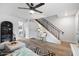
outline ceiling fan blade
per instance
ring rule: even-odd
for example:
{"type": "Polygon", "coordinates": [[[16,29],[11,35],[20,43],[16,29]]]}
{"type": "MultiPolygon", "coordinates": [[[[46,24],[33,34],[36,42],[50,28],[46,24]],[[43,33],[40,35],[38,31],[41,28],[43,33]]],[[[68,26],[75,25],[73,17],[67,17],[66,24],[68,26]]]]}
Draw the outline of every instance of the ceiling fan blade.
{"type": "Polygon", "coordinates": [[[31,3],[30,2],[31,6],[35,6],[33,5],[35,4],[31,3]]]}
{"type": "Polygon", "coordinates": [[[41,3],[39,4],[34,7],[35,8],[37,8],[45,4],[46,3],[41,3]]]}
{"type": "Polygon", "coordinates": [[[30,7],[31,7],[29,3],[25,3],[30,7]]]}
{"type": "Polygon", "coordinates": [[[38,10],[34,9],[34,11],[41,13],[44,13],[38,10]]]}
{"type": "Polygon", "coordinates": [[[21,7],[17,7],[20,9],[28,9],[30,8],[21,7]]]}

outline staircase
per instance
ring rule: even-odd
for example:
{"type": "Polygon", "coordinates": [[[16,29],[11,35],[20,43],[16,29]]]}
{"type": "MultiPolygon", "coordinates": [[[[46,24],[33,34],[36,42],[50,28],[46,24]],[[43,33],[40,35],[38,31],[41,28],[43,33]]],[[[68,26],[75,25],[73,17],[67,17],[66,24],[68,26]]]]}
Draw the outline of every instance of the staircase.
{"type": "Polygon", "coordinates": [[[60,35],[64,33],[63,31],[62,31],[58,28],[45,19],[43,18],[39,19],[34,19],[39,23],[45,28],[58,39],[60,40],[60,35]]]}

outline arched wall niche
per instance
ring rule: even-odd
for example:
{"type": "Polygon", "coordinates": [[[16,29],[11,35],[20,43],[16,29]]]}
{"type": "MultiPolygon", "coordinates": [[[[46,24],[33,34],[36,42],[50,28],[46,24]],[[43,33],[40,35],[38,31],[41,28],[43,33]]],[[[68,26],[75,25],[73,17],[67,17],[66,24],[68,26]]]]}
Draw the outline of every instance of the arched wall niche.
{"type": "Polygon", "coordinates": [[[2,21],[1,24],[1,42],[8,41],[12,41],[13,39],[13,23],[9,21],[2,21]]]}

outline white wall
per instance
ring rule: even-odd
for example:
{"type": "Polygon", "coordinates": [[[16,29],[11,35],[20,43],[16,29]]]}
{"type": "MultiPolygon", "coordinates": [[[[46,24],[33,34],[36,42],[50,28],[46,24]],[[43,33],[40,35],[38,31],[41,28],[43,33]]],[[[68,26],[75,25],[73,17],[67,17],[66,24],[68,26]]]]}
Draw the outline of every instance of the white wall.
{"type": "Polygon", "coordinates": [[[79,42],[79,10],[76,14],[75,19],[75,28],[76,32],[75,39],[77,42],[78,44],[79,42]]]}
{"type": "Polygon", "coordinates": [[[29,19],[29,34],[30,38],[38,38],[38,34],[39,34],[37,31],[38,26],[35,21],[36,20],[31,19],[30,21],[29,19]]]}
{"type": "Polygon", "coordinates": [[[28,40],[29,36],[29,20],[28,20],[24,22],[24,26],[25,38],[27,38],[28,40]]]}
{"type": "Polygon", "coordinates": [[[0,25],[1,23],[1,22],[5,21],[9,21],[13,23],[13,32],[16,36],[17,38],[18,36],[18,21],[21,20],[22,20],[22,19],[8,15],[0,15],[0,25]]]}
{"type": "Polygon", "coordinates": [[[25,36],[27,38],[34,38],[32,37],[37,38],[38,38],[38,34],[36,28],[37,30],[38,25],[37,27],[37,24],[32,20],[25,19],[27,20],[20,18],[8,15],[1,15],[0,18],[0,25],[1,23],[1,22],[5,21],[9,21],[13,23],[13,33],[15,33],[17,39],[21,38],[20,37],[18,33],[19,29],[18,28],[19,24],[18,26],[18,21],[23,21],[24,25],[23,24],[25,36]]]}
{"type": "Polygon", "coordinates": [[[64,34],[60,36],[61,40],[75,43],[76,42],[75,37],[75,16],[67,16],[59,18],[53,18],[52,16],[47,18],[46,19],[57,27],[64,32],[64,34]]]}

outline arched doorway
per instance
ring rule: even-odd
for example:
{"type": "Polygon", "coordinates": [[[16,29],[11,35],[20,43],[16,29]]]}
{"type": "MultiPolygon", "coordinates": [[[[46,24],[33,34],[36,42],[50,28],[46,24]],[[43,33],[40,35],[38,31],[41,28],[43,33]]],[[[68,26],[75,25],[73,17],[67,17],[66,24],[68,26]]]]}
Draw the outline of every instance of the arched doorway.
{"type": "Polygon", "coordinates": [[[1,42],[8,41],[12,41],[13,37],[13,24],[11,22],[7,21],[3,21],[1,24],[1,42]]]}

